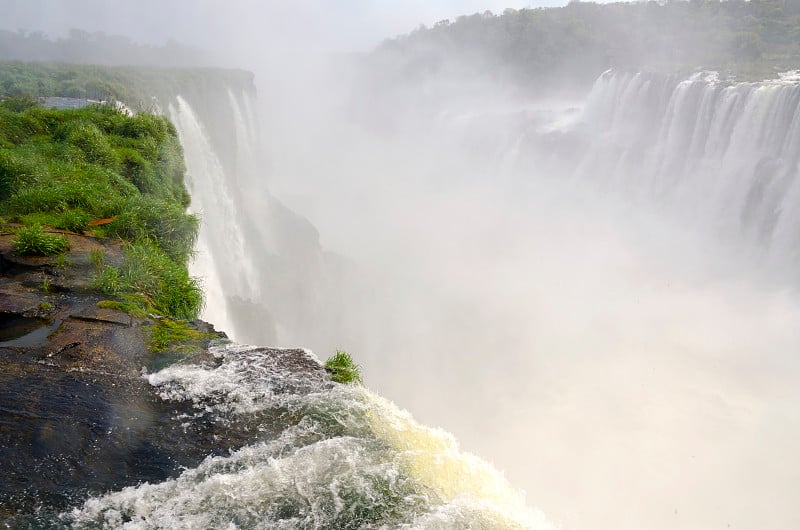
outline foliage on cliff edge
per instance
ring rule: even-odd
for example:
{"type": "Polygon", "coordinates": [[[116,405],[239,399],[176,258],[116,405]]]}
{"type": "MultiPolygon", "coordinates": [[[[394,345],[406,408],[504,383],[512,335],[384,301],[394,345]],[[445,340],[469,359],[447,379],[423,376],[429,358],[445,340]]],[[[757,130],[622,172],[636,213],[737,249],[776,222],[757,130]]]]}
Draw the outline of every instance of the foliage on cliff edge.
{"type": "Polygon", "coordinates": [[[146,114],[130,117],[110,106],[94,106],[72,110],[45,109],[24,98],[7,98],[0,105],[0,214],[8,221],[26,226],[42,226],[79,233],[91,229],[96,236],[121,238],[126,244],[126,261],[120,268],[104,264],[99,268],[98,287],[108,294],[136,294],[146,310],[182,318],[196,318],[202,305],[202,293],[196,280],[190,277],[186,266],[196,238],[199,219],[185,212],[190,198],[183,182],[185,171],[182,150],[174,126],[164,117],[146,114]]]}

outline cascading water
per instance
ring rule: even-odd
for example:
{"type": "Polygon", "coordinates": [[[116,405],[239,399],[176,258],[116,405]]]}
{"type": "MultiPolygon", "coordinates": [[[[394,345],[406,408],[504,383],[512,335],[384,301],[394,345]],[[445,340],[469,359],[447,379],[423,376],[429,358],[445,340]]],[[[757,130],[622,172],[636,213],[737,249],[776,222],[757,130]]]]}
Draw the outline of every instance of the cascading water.
{"type": "Polygon", "coordinates": [[[327,333],[327,328],[314,317],[331,302],[325,298],[326,282],[335,284],[339,279],[327,269],[326,259],[319,244],[317,231],[304,219],[282,205],[270,192],[266,184],[267,173],[258,157],[258,129],[255,118],[247,114],[254,109],[251,95],[228,88],[223,91],[222,103],[214,102],[214,110],[218,115],[224,109],[224,120],[178,96],[168,106],[168,114],[175,123],[186,154],[187,182],[192,198],[191,209],[199,214],[201,221],[199,237],[191,272],[203,281],[209,297],[202,317],[213,322],[235,339],[256,344],[296,344],[308,336],[327,333]]]}
{"type": "Polygon", "coordinates": [[[253,434],[252,443],[228,456],[210,457],[198,467],[186,471],[177,478],[158,484],[145,484],[92,499],[61,518],[73,528],[261,528],[265,529],[386,528],[450,529],[455,528],[511,529],[516,528],[553,529],[539,513],[527,509],[522,498],[497,471],[475,457],[462,452],[449,434],[417,424],[405,411],[360,387],[336,385],[298,370],[297,366],[280,365],[280,351],[268,355],[249,346],[224,345],[211,350],[219,361],[217,366],[173,366],[147,376],[159,395],[167,401],[193,403],[193,419],[203,418],[224,424],[236,422],[248,424],[253,434]],[[285,427],[276,435],[271,430],[276,420],[285,427]]]}
{"type": "Polygon", "coordinates": [[[797,238],[800,231],[798,162],[800,158],[800,84],[794,75],[786,75],[777,80],[758,83],[722,83],[714,73],[698,73],[687,79],[655,75],[607,71],[596,81],[583,113],[583,131],[591,138],[588,149],[577,169],[577,174],[588,181],[613,177],[612,187],[679,212],[684,219],[728,239],[748,243],[781,273],[792,274],[798,263],[797,238]]]}
{"type": "Polygon", "coordinates": [[[169,106],[169,115],[176,126],[183,146],[187,165],[187,183],[192,199],[192,210],[201,216],[201,224],[195,258],[190,272],[202,279],[207,298],[213,302],[207,303],[203,317],[235,335],[236,326],[227,312],[227,298],[232,295],[245,296],[258,287],[249,268],[240,225],[240,215],[234,200],[234,195],[224,169],[197,117],[188,103],[179,95],[174,105],[169,106]]]}

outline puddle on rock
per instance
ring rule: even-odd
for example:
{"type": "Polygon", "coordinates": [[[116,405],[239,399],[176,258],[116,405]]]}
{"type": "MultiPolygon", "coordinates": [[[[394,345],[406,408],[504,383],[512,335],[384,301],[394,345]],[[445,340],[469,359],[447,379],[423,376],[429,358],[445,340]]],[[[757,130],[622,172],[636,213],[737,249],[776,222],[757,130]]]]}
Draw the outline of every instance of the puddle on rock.
{"type": "Polygon", "coordinates": [[[43,344],[45,343],[49,334],[56,330],[61,323],[61,320],[50,322],[43,319],[26,317],[15,314],[0,314],[0,346],[13,347],[31,347],[43,344]]]}

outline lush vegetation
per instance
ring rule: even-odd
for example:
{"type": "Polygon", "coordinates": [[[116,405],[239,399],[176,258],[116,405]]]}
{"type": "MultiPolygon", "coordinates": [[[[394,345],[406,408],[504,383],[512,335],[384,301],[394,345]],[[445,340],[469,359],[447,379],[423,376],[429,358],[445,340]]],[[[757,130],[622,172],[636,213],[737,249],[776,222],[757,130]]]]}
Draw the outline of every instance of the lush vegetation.
{"type": "Polygon", "coordinates": [[[29,253],[57,253],[54,236],[42,232],[42,225],[78,233],[92,227],[95,235],[121,238],[125,243],[126,262],[119,268],[108,266],[97,256],[98,276],[95,284],[108,294],[135,296],[143,310],[183,318],[196,318],[202,304],[202,293],[196,281],[189,276],[186,265],[196,237],[199,219],[186,213],[189,197],[183,181],[185,171],[182,152],[174,126],[165,118],[148,114],[130,117],[110,106],[92,106],[76,110],[44,109],[25,97],[7,98],[0,104],[0,213],[7,221],[23,225],[16,238],[18,251],[29,253]]]}
{"type": "Polygon", "coordinates": [[[490,70],[494,73],[504,72],[521,80],[545,82],[556,77],[561,79],[590,80],[609,67],[679,71],[700,67],[711,68],[737,75],[740,79],[772,77],[775,72],[800,67],[800,0],[704,0],[676,1],[604,4],[573,2],[563,8],[509,9],[499,16],[488,12],[441,21],[431,28],[422,27],[408,35],[385,42],[379,49],[380,54],[399,54],[403,60],[402,75],[429,73],[456,66],[490,70]]]}
{"type": "MultiPolygon", "coordinates": [[[[226,90],[229,85],[252,86],[253,73],[237,70],[201,69],[171,69],[50,63],[0,62],[0,98],[6,97],[23,96],[32,98],[54,96],[123,102],[134,110],[150,112],[155,110],[155,101],[169,101],[178,93],[190,99],[202,100],[202,93],[211,87],[226,90]]],[[[0,60],[4,56],[0,47],[0,60]]]]}
{"type": "Polygon", "coordinates": [[[207,54],[197,49],[187,47],[172,41],[160,46],[138,44],[123,36],[106,34],[99,31],[89,33],[78,29],[71,29],[68,36],[52,39],[40,31],[27,32],[23,30],[14,31],[0,30],[0,57],[4,60],[31,61],[40,61],[44,60],[56,62],[90,64],[127,64],[168,66],[181,65],[197,65],[208,62],[207,54]]]}
{"type": "Polygon", "coordinates": [[[344,351],[337,350],[335,354],[326,360],[324,367],[331,375],[331,379],[335,382],[346,384],[362,384],[362,378],[360,372],[360,367],[355,363],[350,355],[344,351]]]}

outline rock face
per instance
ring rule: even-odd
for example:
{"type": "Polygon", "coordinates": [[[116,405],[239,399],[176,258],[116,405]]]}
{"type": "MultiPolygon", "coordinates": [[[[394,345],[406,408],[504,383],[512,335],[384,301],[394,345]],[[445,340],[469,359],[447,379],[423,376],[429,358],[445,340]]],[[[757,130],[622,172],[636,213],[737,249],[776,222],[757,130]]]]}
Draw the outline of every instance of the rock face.
{"type": "MultiPolygon", "coordinates": [[[[91,495],[147,481],[160,481],[177,474],[182,467],[194,467],[208,455],[226,453],[247,443],[247,429],[220,425],[200,420],[186,422],[174,421],[181,410],[174,402],[167,404],[157,396],[142,374],[175,362],[212,363],[219,362],[208,351],[209,344],[226,336],[200,320],[187,324],[203,338],[175,345],[160,353],[151,352],[147,341],[157,322],[157,317],[136,317],[120,311],[98,307],[100,301],[108,298],[90,287],[95,269],[91,259],[92,251],[103,250],[107,263],[123,260],[118,243],[72,234],[63,234],[70,240],[70,252],[59,258],[20,257],[14,253],[9,232],[0,235],[0,367],[0,460],[5,478],[0,482],[0,523],[13,527],[30,525],[36,509],[61,510],[91,495]]],[[[263,350],[263,354],[277,356],[297,369],[322,378],[326,377],[322,367],[310,362],[302,350],[263,350]]]]}

